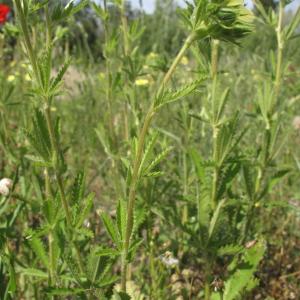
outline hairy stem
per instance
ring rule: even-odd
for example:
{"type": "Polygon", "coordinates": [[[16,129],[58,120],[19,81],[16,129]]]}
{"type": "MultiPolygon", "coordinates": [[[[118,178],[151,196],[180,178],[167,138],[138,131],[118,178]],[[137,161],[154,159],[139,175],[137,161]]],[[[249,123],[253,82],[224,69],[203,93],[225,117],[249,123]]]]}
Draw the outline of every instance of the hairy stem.
{"type": "MultiPolygon", "coordinates": [[[[155,101],[153,100],[151,105],[145,117],[143,125],[138,138],[138,142],[137,151],[133,165],[133,169],[131,183],[130,183],[128,199],[127,216],[126,232],[124,245],[124,249],[122,254],[121,279],[121,289],[126,292],[127,267],[128,263],[127,259],[132,232],[133,226],[133,218],[137,187],[138,183],[139,175],[139,171],[143,155],[146,136],[152,120],[155,114],[156,110],[154,105],[155,101]]],[[[173,62],[169,70],[166,74],[158,90],[159,95],[163,90],[170,80],[178,64],[181,60],[184,54],[193,42],[195,37],[194,35],[190,35],[187,39],[180,51],[173,62]]]]}

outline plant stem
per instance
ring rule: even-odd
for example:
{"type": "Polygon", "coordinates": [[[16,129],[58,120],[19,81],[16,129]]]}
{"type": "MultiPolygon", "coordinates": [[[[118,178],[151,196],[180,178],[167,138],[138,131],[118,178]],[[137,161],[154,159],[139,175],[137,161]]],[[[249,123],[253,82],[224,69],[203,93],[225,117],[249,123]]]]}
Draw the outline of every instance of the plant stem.
{"type": "MultiPolygon", "coordinates": [[[[78,247],[75,244],[72,240],[71,231],[72,225],[72,221],[71,217],[70,210],[66,197],[64,189],[63,182],[59,168],[59,156],[60,152],[55,135],[52,121],[51,116],[50,102],[51,99],[47,96],[44,97],[46,107],[45,110],[45,116],[47,124],[52,149],[54,154],[53,159],[53,166],[58,187],[61,199],[66,216],[67,226],[67,231],[70,239],[75,249],[77,258],[78,265],[81,272],[84,270],[83,265],[78,247]]],[[[35,77],[40,87],[42,87],[38,69],[38,62],[31,43],[27,21],[21,4],[20,0],[15,0],[16,7],[17,9],[17,13],[20,23],[24,37],[26,49],[32,66],[35,77]]],[[[51,23],[47,5],[45,10],[46,16],[46,23],[47,35],[46,42],[47,47],[49,47],[51,43],[51,23]]]]}
{"type": "MultiPolygon", "coordinates": [[[[138,142],[137,151],[133,165],[133,169],[128,198],[127,217],[126,232],[123,252],[122,255],[121,278],[121,287],[122,291],[126,292],[127,267],[128,263],[127,259],[132,232],[133,226],[133,218],[135,202],[137,188],[139,176],[139,171],[143,155],[144,147],[146,136],[152,120],[155,114],[156,110],[154,103],[155,103],[155,99],[154,99],[145,117],[143,125],[138,138],[138,142]]],[[[182,58],[185,52],[190,46],[193,42],[195,37],[192,33],[187,39],[180,51],[173,62],[169,70],[166,74],[158,90],[158,94],[161,94],[163,90],[170,80],[178,64],[182,58]]]]}
{"type": "MultiPolygon", "coordinates": [[[[109,130],[112,141],[113,146],[116,142],[113,125],[112,104],[112,90],[111,73],[111,69],[110,58],[107,52],[105,52],[105,59],[106,79],[107,86],[106,91],[106,102],[108,106],[109,130]]],[[[104,21],[104,28],[105,42],[106,46],[107,46],[109,38],[109,31],[108,16],[104,21]]],[[[107,6],[107,2],[108,1],[104,0],[104,9],[107,14],[108,14],[107,6]]]]}
{"type": "MultiPolygon", "coordinates": [[[[121,28],[123,35],[124,56],[127,58],[130,54],[130,47],[131,49],[128,33],[128,21],[126,15],[126,1],[122,0],[120,8],[121,12],[121,28]]],[[[125,96],[124,103],[124,137],[125,141],[128,141],[129,137],[129,130],[128,111],[128,105],[126,97],[125,96]]],[[[128,82],[127,78],[126,77],[126,82],[128,82]]]]}
{"type": "MultiPolygon", "coordinates": [[[[215,163],[216,164],[217,164],[217,154],[218,148],[217,150],[218,124],[219,120],[216,120],[215,113],[216,109],[216,99],[217,83],[218,61],[218,55],[219,41],[217,40],[213,40],[212,42],[211,61],[211,66],[212,88],[212,103],[213,125],[213,159],[215,163]]],[[[215,210],[217,206],[217,187],[219,176],[219,166],[215,165],[213,173],[212,192],[211,198],[212,208],[214,210],[215,210]]]]}
{"type": "Polygon", "coordinates": [[[39,84],[41,83],[40,77],[39,75],[37,62],[35,52],[33,48],[31,43],[29,31],[27,22],[23,10],[20,0],[14,0],[15,5],[17,10],[17,13],[21,27],[24,36],[25,44],[29,58],[30,61],[33,69],[33,72],[39,84]]]}
{"type": "Polygon", "coordinates": [[[274,88],[275,86],[275,101],[277,101],[279,95],[281,83],[282,73],[282,64],[283,54],[284,42],[282,36],[282,29],[283,15],[284,9],[282,0],[280,0],[279,3],[279,11],[278,22],[276,30],[277,36],[277,48],[278,46],[277,53],[277,59],[276,74],[274,88]]]}
{"type": "Polygon", "coordinates": [[[61,174],[59,170],[59,152],[60,154],[59,146],[57,143],[54,131],[51,115],[51,109],[48,104],[45,111],[46,120],[50,138],[51,146],[54,153],[53,163],[54,165],[54,170],[57,183],[60,196],[65,213],[66,217],[67,225],[67,230],[70,240],[73,245],[75,249],[77,260],[78,266],[81,272],[84,272],[83,262],[81,258],[80,251],[75,243],[72,239],[71,230],[72,226],[72,219],[68,202],[66,198],[63,181],[61,174]]]}
{"type": "MultiPolygon", "coordinates": [[[[268,150],[269,149],[268,145],[271,139],[271,133],[270,128],[265,129],[264,141],[266,145],[266,152],[263,159],[263,166],[259,169],[257,178],[255,186],[255,193],[250,206],[247,213],[247,217],[245,227],[243,234],[242,242],[246,241],[248,233],[252,223],[252,220],[256,202],[259,201],[259,195],[264,178],[265,180],[265,175],[269,162],[270,158],[270,154],[268,150]]],[[[274,102],[273,107],[275,106],[278,100],[280,92],[282,75],[282,64],[283,56],[284,42],[282,36],[282,27],[284,8],[282,0],[279,0],[279,10],[278,23],[276,28],[277,42],[277,51],[276,72],[274,86],[275,93],[274,96],[274,102]]],[[[268,121],[271,123],[271,119],[268,121]]]]}
{"type": "MultiPolygon", "coordinates": [[[[56,268],[54,258],[54,251],[53,246],[54,238],[53,234],[52,229],[51,229],[48,236],[49,256],[49,262],[50,260],[49,269],[49,281],[51,286],[55,284],[56,270],[56,268]]],[[[50,199],[51,197],[51,191],[50,182],[49,171],[46,167],[45,172],[45,188],[46,200],[50,199]]]]}

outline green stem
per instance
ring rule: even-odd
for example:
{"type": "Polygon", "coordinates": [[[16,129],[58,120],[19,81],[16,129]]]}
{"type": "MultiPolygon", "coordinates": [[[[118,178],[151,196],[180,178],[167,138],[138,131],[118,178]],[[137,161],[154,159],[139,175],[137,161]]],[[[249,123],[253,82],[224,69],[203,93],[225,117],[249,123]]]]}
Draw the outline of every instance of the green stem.
{"type": "Polygon", "coordinates": [[[39,84],[41,84],[41,82],[38,70],[38,66],[36,58],[35,52],[31,43],[28,25],[27,22],[20,0],[14,0],[14,1],[17,11],[18,18],[20,23],[24,38],[25,42],[25,46],[33,69],[33,72],[39,84]]]}
{"type": "Polygon", "coordinates": [[[283,54],[284,42],[282,36],[282,30],[283,14],[284,10],[282,0],[280,0],[279,3],[279,11],[278,24],[276,29],[277,37],[277,48],[278,46],[277,53],[277,60],[276,73],[275,82],[274,87],[275,85],[275,99],[277,102],[279,94],[281,85],[282,71],[282,64],[283,54]]]}
{"type": "MultiPolygon", "coordinates": [[[[217,154],[218,150],[217,147],[218,127],[218,123],[216,111],[217,107],[216,106],[216,97],[217,85],[218,63],[218,56],[219,42],[218,40],[212,40],[211,65],[212,88],[212,104],[213,126],[213,159],[216,165],[218,162],[217,159],[217,154]]],[[[213,173],[212,192],[211,198],[212,208],[214,210],[215,210],[217,206],[217,186],[219,178],[219,166],[215,165],[213,173]]]]}
{"type": "MultiPolygon", "coordinates": [[[[53,249],[54,238],[52,228],[48,236],[49,256],[49,262],[50,260],[49,269],[49,281],[51,286],[55,285],[56,269],[54,255],[54,247],[53,249]]],[[[50,182],[49,171],[46,167],[45,172],[45,184],[46,196],[46,200],[49,200],[51,196],[51,191],[50,182]]]]}
{"type": "MultiPolygon", "coordinates": [[[[140,166],[141,164],[146,136],[152,120],[155,114],[156,110],[154,105],[155,101],[153,101],[147,113],[141,130],[138,139],[137,153],[133,165],[133,169],[128,198],[127,217],[126,232],[123,252],[122,255],[121,278],[121,287],[122,291],[126,292],[127,267],[128,263],[127,259],[132,232],[133,226],[133,216],[136,196],[136,192],[138,183],[140,166]]],[[[185,52],[190,46],[193,42],[195,37],[192,33],[187,39],[164,78],[158,90],[159,95],[163,90],[170,80],[178,64],[182,58],[185,52]]]]}
{"type": "MultiPolygon", "coordinates": [[[[108,53],[105,53],[105,57],[106,79],[107,84],[106,93],[106,100],[108,107],[109,128],[110,134],[112,141],[114,145],[116,141],[114,132],[113,123],[112,102],[112,88],[111,75],[111,71],[110,58],[108,57],[108,53]]],[[[109,37],[109,26],[108,21],[106,18],[104,24],[105,39],[106,49],[109,37]]],[[[104,0],[104,8],[106,13],[108,13],[106,0],[104,0]]]]}

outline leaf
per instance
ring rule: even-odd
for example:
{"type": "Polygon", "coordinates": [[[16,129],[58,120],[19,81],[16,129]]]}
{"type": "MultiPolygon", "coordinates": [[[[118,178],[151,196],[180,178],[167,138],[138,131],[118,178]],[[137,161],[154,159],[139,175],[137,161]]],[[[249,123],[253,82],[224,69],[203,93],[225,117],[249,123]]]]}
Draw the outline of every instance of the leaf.
{"type": "Polygon", "coordinates": [[[121,243],[121,241],[119,233],[116,226],[111,218],[107,213],[103,212],[102,214],[101,212],[101,218],[105,227],[107,232],[116,246],[120,249],[121,243]]]}
{"type": "Polygon", "coordinates": [[[71,61],[69,58],[60,69],[55,77],[51,79],[50,87],[50,91],[49,91],[51,95],[53,95],[57,94],[59,88],[61,83],[62,83],[63,77],[67,70],[71,62],[71,61]]]}
{"type": "Polygon", "coordinates": [[[169,153],[173,148],[174,147],[169,147],[165,149],[158,155],[156,157],[142,172],[143,176],[147,176],[147,174],[161,162],[169,153]]]}
{"type": "Polygon", "coordinates": [[[194,81],[193,82],[186,85],[177,90],[173,91],[170,90],[165,92],[160,98],[158,95],[157,101],[156,108],[159,108],[166,104],[176,101],[182,98],[187,96],[197,89],[202,82],[207,78],[205,77],[202,78],[194,81]]]}
{"type": "Polygon", "coordinates": [[[300,22],[300,8],[298,8],[296,13],[294,15],[291,21],[287,27],[285,29],[286,39],[288,40],[294,37],[293,36],[293,35],[300,22]]]}
{"type": "Polygon", "coordinates": [[[92,208],[94,200],[94,195],[95,194],[91,193],[81,202],[84,202],[80,205],[80,209],[79,214],[76,218],[76,221],[75,226],[78,228],[80,228],[89,214],[92,208]]]}
{"type": "Polygon", "coordinates": [[[211,238],[215,228],[217,222],[220,214],[221,210],[223,207],[225,203],[226,199],[222,199],[218,204],[213,214],[213,216],[210,222],[208,234],[209,239],[211,238]]]}
{"type": "Polygon", "coordinates": [[[47,253],[44,246],[42,242],[39,238],[34,235],[32,235],[29,241],[29,243],[31,247],[37,256],[47,269],[49,266],[49,262],[47,253]]]}
{"type": "Polygon", "coordinates": [[[223,257],[221,256],[230,255],[235,255],[240,252],[243,248],[243,247],[239,245],[229,244],[231,245],[222,246],[224,247],[219,248],[217,252],[218,256],[223,257]]]}
{"type": "Polygon", "coordinates": [[[118,203],[117,210],[117,220],[118,230],[121,236],[121,240],[124,240],[125,238],[126,233],[127,215],[127,203],[122,199],[120,199],[118,203]]]}
{"type": "Polygon", "coordinates": [[[248,284],[251,285],[255,279],[253,277],[259,263],[263,257],[265,250],[265,246],[264,241],[261,240],[251,248],[244,250],[243,261],[236,269],[229,279],[225,282],[225,286],[223,298],[225,300],[232,300],[237,299],[238,296],[247,288],[248,284]]]}
{"type": "Polygon", "coordinates": [[[26,276],[32,277],[47,278],[48,278],[48,274],[47,273],[37,269],[31,268],[21,268],[17,270],[22,274],[26,276]]]}

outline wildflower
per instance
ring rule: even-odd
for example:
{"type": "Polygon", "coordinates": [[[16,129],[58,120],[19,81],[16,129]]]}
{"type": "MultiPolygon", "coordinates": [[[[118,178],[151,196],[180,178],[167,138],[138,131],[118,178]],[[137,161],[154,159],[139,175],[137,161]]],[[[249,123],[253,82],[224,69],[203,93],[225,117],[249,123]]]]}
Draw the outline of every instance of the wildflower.
{"type": "Polygon", "coordinates": [[[296,116],[293,120],[293,126],[295,130],[300,130],[300,116],[296,116]]]}
{"type": "Polygon", "coordinates": [[[145,86],[149,85],[149,80],[147,79],[137,79],[135,82],[136,85],[139,86],[145,86]]]}
{"type": "Polygon", "coordinates": [[[148,58],[153,59],[157,58],[158,56],[158,54],[154,52],[150,52],[148,56],[148,58]]]}
{"type": "Polygon", "coordinates": [[[7,178],[4,178],[0,180],[0,194],[5,195],[3,196],[8,196],[8,195],[13,184],[13,181],[11,179],[7,178]]]}
{"type": "Polygon", "coordinates": [[[160,256],[160,258],[163,263],[164,264],[168,267],[174,267],[178,265],[179,264],[179,260],[178,259],[173,257],[171,252],[169,251],[168,250],[165,254],[160,256]]]}
{"type": "Polygon", "coordinates": [[[31,78],[29,74],[27,73],[25,76],[25,80],[27,81],[31,81],[31,78]]]}
{"type": "Polygon", "coordinates": [[[101,71],[98,75],[100,80],[105,79],[105,74],[102,72],[101,71]]]}
{"type": "Polygon", "coordinates": [[[0,4],[0,25],[5,24],[8,19],[8,15],[9,15],[11,9],[10,8],[10,7],[4,4],[0,4]]]}
{"type": "Polygon", "coordinates": [[[189,64],[189,60],[187,56],[183,56],[181,60],[181,64],[185,66],[187,66],[189,64]]]}
{"type": "Polygon", "coordinates": [[[13,75],[9,75],[7,79],[9,83],[10,82],[13,82],[15,80],[15,76],[13,75]]]}

